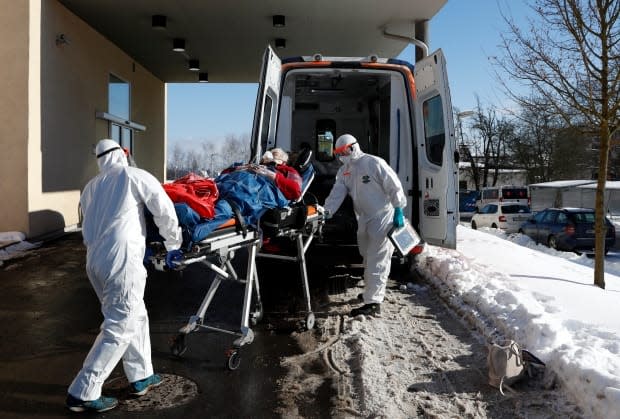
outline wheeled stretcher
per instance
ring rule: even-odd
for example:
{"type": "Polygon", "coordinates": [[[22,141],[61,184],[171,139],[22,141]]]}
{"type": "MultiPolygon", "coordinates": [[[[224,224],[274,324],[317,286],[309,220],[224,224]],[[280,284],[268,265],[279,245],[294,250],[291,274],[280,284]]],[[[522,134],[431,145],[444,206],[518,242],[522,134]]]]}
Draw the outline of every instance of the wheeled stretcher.
{"type": "MultiPolygon", "coordinates": [[[[172,341],[170,349],[173,354],[179,356],[186,351],[185,337],[190,333],[203,329],[230,334],[237,337],[227,352],[227,367],[231,370],[237,369],[240,364],[240,351],[243,346],[252,343],[254,335],[250,325],[254,325],[262,318],[263,312],[256,263],[258,257],[297,262],[300,270],[306,308],[305,326],[309,329],[314,327],[315,317],[312,311],[305,255],[314,237],[320,235],[325,221],[324,216],[318,211],[319,207],[316,202],[308,204],[301,202],[290,207],[269,209],[263,216],[258,226],[247,226],[240,228],[240,220],[231,219],[214,231],[205,239],[192,245],[191,249],[183,254],[183,259],[175,263],[178,270],[199,262],[216,275],[197,311],[179,331],[172,341]],[[207,324],[205,316],[223,280],[233,280],[244,284],[244,292],[240,326],[238,330],[230,330],[207,324]],[[296,255],[280,255],[262,249],[262,242],[266,239],[282,239],[287,238],[295,242],[296,255]],[[232,263],[237,251],[247,249],[248,258],[244,277],[240,277],[235,270],[232,263]]],[[[153,264],[157,270],[165,270],[165,251],[152,257],[153,264]]]]}

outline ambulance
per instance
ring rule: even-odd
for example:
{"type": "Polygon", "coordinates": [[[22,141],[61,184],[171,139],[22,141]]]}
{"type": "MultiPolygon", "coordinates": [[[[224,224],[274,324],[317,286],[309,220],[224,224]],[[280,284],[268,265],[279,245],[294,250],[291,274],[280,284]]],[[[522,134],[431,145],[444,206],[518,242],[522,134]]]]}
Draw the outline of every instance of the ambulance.
{"type": "MultiPolygon", "coordinates": [[[[379,156],[388,162],[400,179],[407,196],[406,216],[426,243],[451,248],[456,248],[456,228],[458,221],[458,157],[445,59],[441,49],[430,54],[413,64],[401,60],[380,58],[374,55],[366,57],[328,57],[318,54],[280,59],[270,46],[264,53],[251,139],[251,160],[257,162],[264,151],[277,146],[290,152],[311,147],[315,177],[308,191],[322,204],[331,189],[340,163],[333,153],[335,141],[341,135],[347,133],[355,135],[363,152],[379,156]]],[[[354,242],[356,225],[351,203],[346,203],[326,224],[324,230],[324,240],[331,243],[354,242]]]]}

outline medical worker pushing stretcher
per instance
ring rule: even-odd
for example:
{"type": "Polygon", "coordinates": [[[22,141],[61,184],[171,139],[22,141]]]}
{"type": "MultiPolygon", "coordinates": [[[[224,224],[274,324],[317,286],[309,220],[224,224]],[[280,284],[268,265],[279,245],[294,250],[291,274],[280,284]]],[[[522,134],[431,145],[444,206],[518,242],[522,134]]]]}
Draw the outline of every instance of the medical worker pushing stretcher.
{"type": "Polygon", "coordinates": [[[337,138],[334,153],[343,164],[338,170],[335,183],[325,202],[324,209],[326,218],[330,218],[338,209],[347,195],[351,196],[358,224],[357,239],[359,249],[364,265],[364,291],[363,296],[364,306],[351,310],[351,317],[361,314],[372,315],[380,313],[380,305],[383,301],[394,247],[387,236],[392,227],[402,227],[404,223],[402,208],[406,206],[406,198],[401,183],[393,169],[381,158],[362,152],[356,138],[348,133],[337,138]]]}
{"type": "Polygon", "coordinates": [[[70,410],[78,412],[87,410],[100,412],[114,408],[118,404],[117,399],[101,395],[102,385],[121,359],[125,374],[130,384],[130,393],[139,396],[146,394],[150,388],[160,384],[162,379],[153,372],[147,311],[143,300],[147,274],[143,265],[146,232],[144,212],[145,207],[151,212],[168,251],[166,260],[169,265],[180,256],[181,234],[173,204],[158,180],[146,171],[129,166],[124,152],[114,140],[104,139],[96,145],[96,154],[100,173],[87,184],[81,196],[80,203],[83,213],[82,233],[87,250],[86,272],[99,300],[104,318],[100,331],[78,374],[68,389],[67,406],[70,410]]]}

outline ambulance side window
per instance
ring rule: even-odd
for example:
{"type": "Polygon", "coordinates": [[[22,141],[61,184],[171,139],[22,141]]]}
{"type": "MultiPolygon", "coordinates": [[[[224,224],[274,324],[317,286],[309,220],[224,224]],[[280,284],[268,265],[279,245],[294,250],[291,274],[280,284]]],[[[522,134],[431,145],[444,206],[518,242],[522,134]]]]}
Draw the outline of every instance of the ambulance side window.
{"type": "Polygon", "coordinates": [[[273,148],[268,144],[270,125],[271,115],[273,103],[273,100],[269,94],[265,98],[264,108],[263,109],[263,118],[262,122],[260,143],[261,145],[261,149],[263,152],[268,149],[273,148]]]}
{"type": "Polygon", "coordinates": [[[443,161],[443,152],[445,145],[445,132],[443,112],[441,97],[438,95],[426,100],[423,104],[424,134],[425,138],[427,159],[434,164],[441,166],[443,161]]]}

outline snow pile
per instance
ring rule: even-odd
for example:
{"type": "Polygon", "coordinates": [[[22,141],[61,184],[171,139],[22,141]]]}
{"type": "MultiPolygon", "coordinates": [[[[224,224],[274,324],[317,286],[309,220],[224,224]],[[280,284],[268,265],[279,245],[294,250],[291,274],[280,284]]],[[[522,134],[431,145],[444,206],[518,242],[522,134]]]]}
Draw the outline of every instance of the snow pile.
{"type": "Polygon", "coordinates": [[[8,245],[25,240],[25,235],[21,232],[12,231],[10,232],[0,232],[0,248],[2,248],[8,245]]]}
{"type": "Polygon", "coordinates": [[[40,243],[32,243],[25,241],[25,235],[20,232],[0,232],[0,265],[1,267],[4,261],[23,256],[27,251],[40,246],[40,243]]]}
{"type": "Polygon", "coordinates": [[[508,236],[501,232],[477,231],[459,226],[457,250],[429,246],[420,261],[419,271],[437,287],[454,309],[475,324],[487,336],[501,335],[513,338],[546,362],[549,370],[553,371],[587,415],[599,417],[614,417],[620,410],[620,305],[617,300],[620,295],[620,262],[606,262],[606,291],[593,286],[593,260],[586,257],[554,250],[534,244],[530,239],[519,234],[508,236]]]}
{"type": "MultiPolygon", "coordinates": [[[[360,316],[352,318],[344,313],[336,342],[327,351],[327,363],[339,374],[338,396],[347,401],[349,395],[355,402],[346,404],[350,409],[340,409],[340,417],[343,411],[358,417],[389,418],[420,417],[490,417],[494,418],[531,417],[578,417],[582,412],[549,382],[543,385],[541,376],[519,383],[518,395],[502,396],[498,390],[488,385],[486,362],[486,343],[463,326],[462,320],[454,316],[427,286],[409,283],[406,287],[389,287],[380,317],[367,318],[360,316]]],[[[342,303],[349,302],[356,306],[355,293],[361,290],[358,286],[334,298],[342,303]]],[[[327,326],[338,317],[329,316],[326,321],[327,326]]]]}

